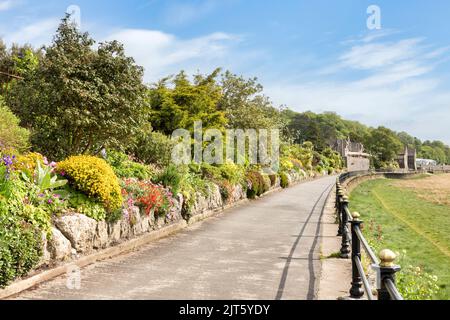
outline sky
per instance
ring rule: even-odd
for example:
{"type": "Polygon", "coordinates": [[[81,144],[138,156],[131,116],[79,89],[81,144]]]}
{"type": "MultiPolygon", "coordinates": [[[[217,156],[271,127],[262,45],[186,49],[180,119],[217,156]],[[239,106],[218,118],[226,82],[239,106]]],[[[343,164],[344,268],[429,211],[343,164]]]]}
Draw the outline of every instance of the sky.
{"type": "Polygon", "coordinates": [[[151,83],[161,78],[184,70],[189,73],[208,73],[218,67],[246,77],[257,77],[264,88],[264,92],[278,106],[283,105],[300,112],[310,110],[315,112],[334,111],[348,119],[356,120],[371,126],[383,125],[398,131],[405,131],[424,140],[442,140],[450,145],[450,18],[450,0],[371,0],[307,0],[183,0],[74,1],[56,0],[0,0],[0,37],[7,43],[28,43],[38,46],[50,43],[60,20],[67,11],[76,12],[81,29],[89,32],[97,41],[120,40],[125,46],[126,52],[145,68],[145,81],[151,83]],[[380,8],[380,29],[368,28],[367,21],[373,14],[366,11],[371,4],[380,8]]]}

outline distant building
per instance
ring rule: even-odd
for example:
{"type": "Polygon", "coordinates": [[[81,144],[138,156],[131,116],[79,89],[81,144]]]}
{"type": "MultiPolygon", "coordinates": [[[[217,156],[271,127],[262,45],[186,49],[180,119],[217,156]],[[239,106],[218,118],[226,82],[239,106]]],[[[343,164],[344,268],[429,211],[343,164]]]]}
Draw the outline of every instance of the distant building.
{"type": "Polygon", "coordinates": [[[332,148],[339,153],[344,160],[346,168],[349,172],[360,171],[368,171],[370,168],[370,159],[371,155],[364,152],[364,145],[360,143],[352,142],[348,139],[338,139],[332,148]]]}
{"type": "Polygon", "coordinates": [[[416,149],[411,149],[407,147],[409,146],[405,146],[405,148],[403,152],[398,155],[397,161],[399,165],[400,169],[416,171],[417,169],[417,164],[416,162],[417,158],[417,154],[416,149]]]}
{"type": "Polygon", "coordinates": [[[416,162],[417,167],[437,166],[438,165],[436,160],[426,159],[417,159],[416,162]]]}

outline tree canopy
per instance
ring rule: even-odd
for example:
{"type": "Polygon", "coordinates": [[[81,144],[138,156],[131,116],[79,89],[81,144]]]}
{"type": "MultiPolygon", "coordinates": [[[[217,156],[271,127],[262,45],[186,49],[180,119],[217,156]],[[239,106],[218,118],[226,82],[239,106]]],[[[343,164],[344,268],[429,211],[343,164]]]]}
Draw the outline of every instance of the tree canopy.
{"type": "Polygon", "coordinates": [[[29,55],[23,56],[17,65],[26,70],[25,79],[15,84],[8,102],[11,108],[20,118],[24,126],[31,129],[33,144],[37,150],[57,159],[62,159],[68,155],[99,152],[103,148],[124,144],[138,129],[146,106],[144,100],[145,87],[142,82],[143,69],[135,64],[133,59],[125,55],[123,46],[116,41],[101,43],[94,49],[95,41],[86,33],[81,33],[71,21],[67,15],[62,21],[51,45],[44,50],[44,54],[39,63],[29,70],[22,65],[29,66],[29,55]]]}

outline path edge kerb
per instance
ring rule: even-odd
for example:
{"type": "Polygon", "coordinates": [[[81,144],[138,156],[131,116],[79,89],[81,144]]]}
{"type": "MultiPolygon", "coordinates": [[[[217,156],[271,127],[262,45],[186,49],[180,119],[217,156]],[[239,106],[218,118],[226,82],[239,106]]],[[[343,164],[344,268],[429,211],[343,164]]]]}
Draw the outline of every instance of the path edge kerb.
{"type": "MultiPolygon", "coordinates": [[[[11,297],[40,284],[49,281],[66,273],[68,269],[74,266],[82,268],[97,262],[105,260],[124,254],[131,252],[143,246],[177,233],[187,228],[187,227],[203,221],[223,214],[227,211],[233,208],[244,205],[277,192],[281,192],[285,189],[278,187],[269,191],[256,200],[242,199],[236,202],[216,209],[210,210],[198,215],[191,217],[188,221],[184,220],[181,221],[152,232],[124,242],[116,246],[101,250],[89,255],[62,265],[44,271],[25,279],[16,281],[4,289],[0,289],[0,300],[11,297]]],[[[326,176],[315,178],[310,178],[292,183],[289,188],[302,184],[327,177],[326,176]]]]}

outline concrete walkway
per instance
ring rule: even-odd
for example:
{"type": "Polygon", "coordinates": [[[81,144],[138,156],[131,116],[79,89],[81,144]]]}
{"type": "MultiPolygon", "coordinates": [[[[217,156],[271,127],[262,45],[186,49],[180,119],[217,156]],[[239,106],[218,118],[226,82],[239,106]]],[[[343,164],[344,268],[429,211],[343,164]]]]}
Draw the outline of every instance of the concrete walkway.
{"type": "Polygon", "coordinates": [[[67,280],[65,276],[53,280],[21,294],[16,299],[220,299],[288,299],[292,300],[316,298],[321,269],[320,254],[320,221],[325,200],[335,180],[334,176],[304,183],[279,193],[275,193],[247,205],[232,209],[219,216],[194,225],[178,234],[144,247],[139,251],[96,264],[81,270],[81,286],[79,290],[68,289],[66,285],[67,280]]]}

